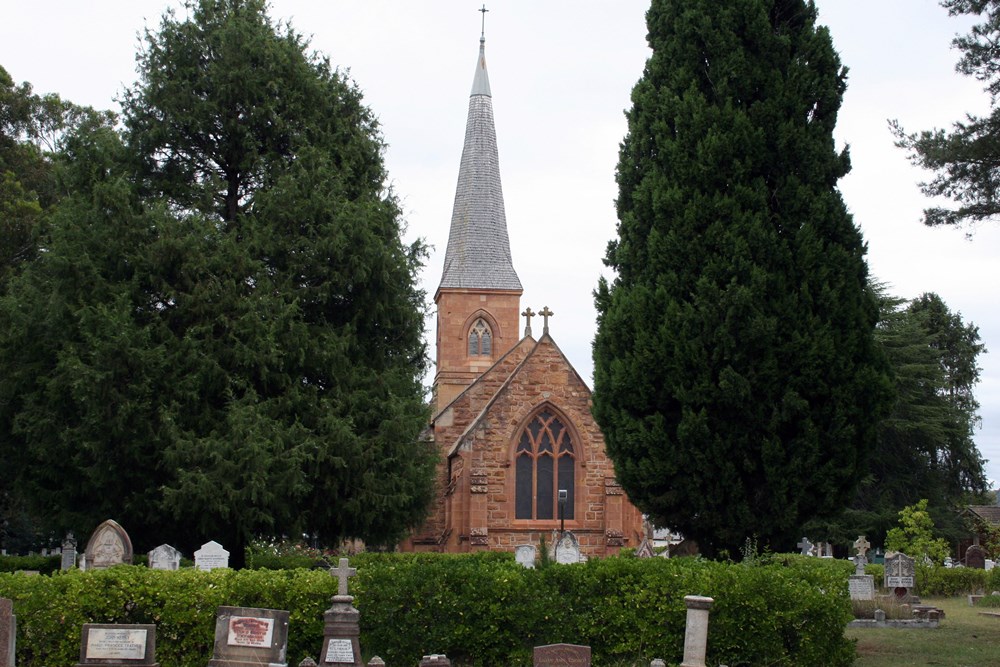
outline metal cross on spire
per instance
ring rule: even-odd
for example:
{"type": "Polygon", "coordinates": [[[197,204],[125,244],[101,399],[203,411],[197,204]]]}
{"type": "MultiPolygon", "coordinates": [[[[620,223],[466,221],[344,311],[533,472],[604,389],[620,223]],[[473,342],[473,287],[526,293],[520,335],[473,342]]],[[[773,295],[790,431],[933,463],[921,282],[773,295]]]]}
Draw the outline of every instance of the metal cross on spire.
{"type": "Polygon", "coordinates": [[[485,15],[489,10],[485,6],[483,3],[482,9],[476,10],[482,13],[481,41],[485,39],[485,15]]]}
{"type": "Polygon", "coordinates": [[[531,317],[536,314],[528,307],[527,309],[520,314],[526,318],[526,322],[524,334],[525,337],[529,337],[532,335],[531,326],[531,317]]]}

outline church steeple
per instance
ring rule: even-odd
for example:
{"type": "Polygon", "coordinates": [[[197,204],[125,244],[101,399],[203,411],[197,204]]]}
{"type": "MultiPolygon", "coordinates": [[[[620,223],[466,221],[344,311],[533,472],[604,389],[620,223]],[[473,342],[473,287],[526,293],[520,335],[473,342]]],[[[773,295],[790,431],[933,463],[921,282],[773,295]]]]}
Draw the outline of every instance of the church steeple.
{"type": "Polygon", "coordinates": [[[439,408],[444,406],[512,347],[518,339],[521,283],[513,267],[505,214],[490,86],[485,57],[485,38],[481,35],[479,53],[470,97],[466,131],[442,276],[434,299],[438,307],[437,328],[437,371],[434,384],[439,408]]]}

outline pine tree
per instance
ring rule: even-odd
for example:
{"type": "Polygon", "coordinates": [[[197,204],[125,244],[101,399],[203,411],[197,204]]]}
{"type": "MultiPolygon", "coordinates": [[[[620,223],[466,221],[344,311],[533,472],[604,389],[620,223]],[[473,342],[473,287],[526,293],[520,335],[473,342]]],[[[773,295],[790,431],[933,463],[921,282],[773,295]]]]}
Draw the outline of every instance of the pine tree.
{"type": "Polygon", "coordinates": [[[166,14],[157,32],[148,32],[139,59],[140,80],[123,101],[124,143],[93,143],[88,135],[68,155],[76,196],[62,208],[49,250],[15,285],[16,292],[0,306],[26,328],[6,327],[0,335],[0,369],[18,374],[9,386],[16,410],[8,426],[22,473],[40,503],[61,501],[51,490],[88,501],[75,506],[87,515],[59,514],[60,523],[83,530],[114,512],[134,538],[167,539],[186,550],[216,538],[242,560],[243,545],[254,536],[311,536],[328,545],[346,537],[390,545],[421,519],[431,497],[435,451],[418,437],[428,417],[421,382],[426,360],[423,335],[424,294],[415,286],[423,246],[403,244],[400,208],[387,188],[379,130],[357,87],[308,49],[308,44],[288,26],[274,26],[260,0],[204,0],[187,4],[187,19],[166,14]],[[44,474],[64,481],[75,468],[77,488],[46,484],[44,474]]]}
{"type": "Polygon", "coordinates": [[[835,185],[850,170],[847,151],[836,151],[832,135],[847,78],[826,29],[816,25],[816,6],[802,0],[654,0],[647,16],[651,56],[635,89],[618,167],[618,238],[610,243],[605,261],[617,274],[611,283],[602,280],[596,293],[599,327],[594,346],[595,375],[594,412],[604,431],[619,480],[635,503],[657,523],[684,532],[710,554],[724,548],[733,553],[752,534],[773,548],[790,548],[804,521],[833,512],[850,497],[861,472],[888,389],[883,362],[872,337],[879,311],[868,285],[864,245],[835,185]]]}

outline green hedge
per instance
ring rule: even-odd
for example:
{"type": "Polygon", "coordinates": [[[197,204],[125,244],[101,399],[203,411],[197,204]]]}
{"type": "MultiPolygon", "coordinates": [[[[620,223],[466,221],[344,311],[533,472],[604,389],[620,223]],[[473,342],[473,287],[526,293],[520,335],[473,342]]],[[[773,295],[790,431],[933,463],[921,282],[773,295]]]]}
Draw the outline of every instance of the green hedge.
{"type": "Polygon", "coordinates": [[[0,556],[0,573],[6,572],[10,573],[24,570],[29,571],[37,571],[42,574],[50,574],[60,569],[61,563],[61,556],[37,556],[0,556]]]}
{"type": "MultiPolygon", "coordinates": [[[[392,665],[414,665],[424,653],[446,653],[456,665],[530,665],[533,645],[566,642],[591,645],[595,664],[646,664],[655,656],[676,663],[681,660],[686,612],[683,597],[690,594],[714,596],[709,633],[708,664],[749,665],[852,665],[854,646],[842,636],[851,615],[844,568],[794,558],[753,567],[685,559],[612,558],[571,566],[554,565],[536,570],[523,570],[508,553],[468,556],[365,554],[351,559],[359,574],[350,583],[361,618],[361,640],[366,660],[376,652],[392,665]]],[[[323,571],[154,571],[133,565],[105,571],[60,573],[50,577],[0,576],[0,596],[13,598],[19,626],[18,663],[19,667],[71,667],[78,659],[82,623],[157,623],[157,658],[164,667],[203,667],[210,659],[216,608],[221,604],[282,609],[291,611],[288,662],[296,666],[307,654],[317,658],[322,638],[322,615],[336,589],[336,580],[323,571]]]]}
{"type": "MultiPolygon", "coordinates": [[[[937,565],[916,564],[915,569],[915,586],[914,591],[917,595],[947,597],[970,594],[987,593],[1000,590],[1000,567],[989,571],[971,568],[947,568],[937,565]]],[[[877,586],[881,586],[884,579],[884,566],[880,564],[871,564],[866,567],[866,573],[873,575],[877,586]]]]}

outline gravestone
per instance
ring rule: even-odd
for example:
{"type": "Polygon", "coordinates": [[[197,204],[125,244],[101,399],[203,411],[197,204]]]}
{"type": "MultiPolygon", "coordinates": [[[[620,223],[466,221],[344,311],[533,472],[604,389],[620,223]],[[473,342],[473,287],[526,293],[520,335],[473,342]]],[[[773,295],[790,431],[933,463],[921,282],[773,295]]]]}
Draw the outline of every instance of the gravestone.
{"type": "Polygon", "coordinates": [[[87,569],[92,570],[106,569],[120,564],[131,564],[133,560],[133,549],[131,541],[126,531],[114,520],[109,519],[98,526],[91,535],[85,551],[86,565],[87,569]]]}
{"type": "Polygon", "coordinates": [[[14,667],[15,663],[16,633],[16,618],[13,613],[13,604],[12,600],[5,598],[0,598],[0,667],[14,667]]]}
{"type": "Polygon", "coordinates": [[[578,540],[571,531],[565,531],[554,544],[552,558],[555,562],[563,564],[574,564],[582,561],[582,556],[578,540]]]}
{"type": "Polygon", "coordinates": [[[177,571],[179,569],[181,557],[181,553],[175,548],[167,544],[163,544],[148,552],[148,567],[152,569],[177,571]]]}
{"type": "Polygon", "coordinates": [[[981,569],[985,569],[986,565],[986,553],[982,546],[974,544],[967,548],[965,556],[965,564],[967,568],[981,569]]]}
{"type": "Polygon", "coordinates": [[[359,640],[360,632],[360,613],[353,606],[353,596],[348,595],[348,579],[356,575],[356,569],[349,567],[349,559],[340,557],[338,567],[330,569],[330,574],[338,578],[338,593],[332,599],[332,605],[324,614],[324,638],[320,654],[320,667],[363,667],[359,640]]]}
{"type": "Polygon", "coordinates": [[[529,544],[527,545],[520,545],[515,548],[515,556],[516,562],[526,568],[531,569],[535,568],[536,550],[536,546],[529,544]]]}
{"type": "Polygon", "coordinates": [[[156,626],[151,624],[135,625],[111,624],[84,624],[81,636],[80,660],[77,667],[84,667],[92,665],[116,666],[133,665],[137,667],[158,667],[159,663],[155,662],[155,636],[156,626]]]}
{"type": "Polygon", "coordinates": [[[76,566],[77,546],[77,541],[73,533],[69,531],[62,543],[61,558],[61,570],[68,570],[76,566]]]}
{"type": "Polygon", "coordinates": [[[796,545],[800,550],[800,555],[807,556],[813,556],[813,551],[814,545],[805,537],[803,537],[801,542],[796,545]]]}
{"type": "Polygon", "coordinates": [[[902,553],[891,553],[887,552],[884,563],[884,586],[893,590],[897,598],[908,598],[911,590],[915,585],[915,568],[914,559],[902,553]]]}
{"type": "Polygon", "coordinates": [[[423,656],[419,665],[419,667],[451,667],[451,661],[443,654],[432,654],[423,656]]]}
{"type": "Polygon", "coordinates": [[[287,667],[287,646],[289,611],[223,606],[218,608],[213,656],[207,667],[287,667]]]}
{"type": "Polygon", "coordinates": [[[652,542],[649,538],[644,538],[635,551],[635,556],[638,558],[652,558],[656,555],[653,547],[652,542]]]}
{"type": "Polygon", "coordinates": [[[561,643],[534,647],[533,652],[533,667],[591,667],[591,647],[585,646],[561,643]]]}
{"type": "Polygon", "coordinates": [[[209,541],[194,553],[195,563],[196,569],[205,571],[209,571],[215,569],[224,569],[229,567],[229,551],[223,548],[222,545],[214,541],[209,541]]]}

